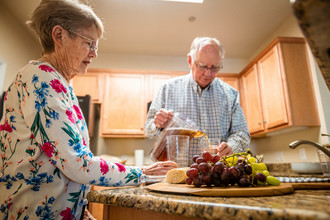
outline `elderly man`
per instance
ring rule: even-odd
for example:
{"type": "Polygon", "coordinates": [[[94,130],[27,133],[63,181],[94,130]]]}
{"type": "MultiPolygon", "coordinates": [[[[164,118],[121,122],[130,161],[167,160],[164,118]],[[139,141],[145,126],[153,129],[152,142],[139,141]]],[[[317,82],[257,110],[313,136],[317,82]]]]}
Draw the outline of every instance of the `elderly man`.
{"type": "MultiPolygon", "coordinates": [[[[223,65],[224,53],[222,46],[217,39],[213,38],[204,37],[194,39],[190,51],[187,56],[188,63],[191,70],[188,75],[178,77],[167,81],[162,85],[150,107],[145,125],[146,135],[151,138],[157,135],[158,131],[166,126],[173,116],[173,112],[178,112],[185,115],[196,123],[201,131],[205,132],[209,138],[219,138],[220,142],[218,152],[220,156],[228,155],[237,152],[245,151],[250,141],[250,136],[245,118],[239,102],[239,93],[233,88],[216,77],[223,65]]],[[[190,141],[189,158],[199,153],[198,139],[194,138],[190,141]]]]}

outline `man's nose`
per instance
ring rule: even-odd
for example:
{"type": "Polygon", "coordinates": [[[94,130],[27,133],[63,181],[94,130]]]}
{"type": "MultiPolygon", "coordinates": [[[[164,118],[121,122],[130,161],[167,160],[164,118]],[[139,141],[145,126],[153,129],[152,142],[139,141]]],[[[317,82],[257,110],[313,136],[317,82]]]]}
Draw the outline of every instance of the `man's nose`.
{"type": "Polygon", "coordinates": [[[206,69],[204,74],[207,76],[211,76],[212,74],[212,73],[211,69],[208,68],[206,69]]]}

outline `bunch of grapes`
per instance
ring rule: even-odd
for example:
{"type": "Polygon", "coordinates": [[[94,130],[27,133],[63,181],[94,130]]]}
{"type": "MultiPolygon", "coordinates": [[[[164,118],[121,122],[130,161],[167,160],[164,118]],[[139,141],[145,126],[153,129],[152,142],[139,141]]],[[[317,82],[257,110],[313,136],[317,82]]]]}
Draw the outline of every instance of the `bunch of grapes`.
{"type": "Polygon", "coordinates": [[[187,171],[186,174],[187,175],[186,182],[189,185],[193,184],[196,187],[201,187],[202,185],[211,186],[229,186],[229,185],[233,186],[236,184],[241,187],[245,187],[261,185],[279,185],[280,181],[276,178],[272,176],[270,176],[266,166],[264,163],[258,163],[255,157],[253,157],[248,153],[239,153],[235,154],[222,158],[219,157],[219,155],[213,155],[208,151],[204,151],[201,156],[199,155],[195,155],[192,160],[194,162],[187,171]]]}

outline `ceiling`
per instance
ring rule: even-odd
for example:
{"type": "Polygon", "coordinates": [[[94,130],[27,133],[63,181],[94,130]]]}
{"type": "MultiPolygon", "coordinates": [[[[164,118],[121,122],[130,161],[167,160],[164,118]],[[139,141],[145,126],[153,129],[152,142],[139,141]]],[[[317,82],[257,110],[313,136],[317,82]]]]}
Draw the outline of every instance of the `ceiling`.
{"type": "MultiPolygon", "coordinates": [[[[280,25],[292,12],[290,0],[204,0],[204,4],[171,2],[156,0],[89,0],[90,4],[94,9],[96,13],[104,22],[106,31],[105,38],[100,41],[99,48],[99,53],[110,53],[125,54],[171,56],[186,56],[193,39],[198,36],[208,36],[218,38],[224,46],[227,58],[238,58],[247,59],[280,25]]],[[[40,1],[41,0],[0,0],[1,4],[9,10],[17,19],[23,25],[29,18],[40,1]]]]}

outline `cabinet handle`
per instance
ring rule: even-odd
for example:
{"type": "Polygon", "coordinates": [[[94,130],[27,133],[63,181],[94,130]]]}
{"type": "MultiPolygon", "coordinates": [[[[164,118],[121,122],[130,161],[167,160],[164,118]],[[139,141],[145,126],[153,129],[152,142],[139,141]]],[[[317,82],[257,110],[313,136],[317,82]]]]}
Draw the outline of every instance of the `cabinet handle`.
{"type": "Polygon", "coordinates": [[[267,123],[264,119],[263,122],[265,125],[267,123]]]}
{"type": "Polygon", "coordinates": [[[261,122],[259,122],[258,125],[261,125],[261,122]]]}

